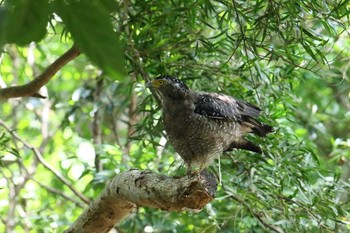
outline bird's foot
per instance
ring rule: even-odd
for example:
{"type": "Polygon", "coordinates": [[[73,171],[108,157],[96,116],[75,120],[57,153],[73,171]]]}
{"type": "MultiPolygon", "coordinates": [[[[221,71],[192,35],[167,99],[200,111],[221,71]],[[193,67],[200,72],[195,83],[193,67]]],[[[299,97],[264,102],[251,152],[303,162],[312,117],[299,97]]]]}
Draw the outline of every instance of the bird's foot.
{"type": "Polygon", "coordinates": [[[186,174],[187,174],[188,177],[199,176],[200,176],[201,171],[197,170],[194,170],[188,169],[186,174]]]}

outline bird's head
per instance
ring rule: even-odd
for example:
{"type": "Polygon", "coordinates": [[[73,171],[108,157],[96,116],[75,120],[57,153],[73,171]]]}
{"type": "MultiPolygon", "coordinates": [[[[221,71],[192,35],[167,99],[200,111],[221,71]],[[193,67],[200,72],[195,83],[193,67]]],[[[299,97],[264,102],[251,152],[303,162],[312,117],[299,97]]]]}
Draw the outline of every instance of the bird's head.
{"type": "Polygon", "coordinates": [[[167,75],[163,75],[163,76],[158,77],[151,81],[147,83],[147,86],[153,88],[159,92],[163,98],[167,98],[176,99],[184,98],[187,94],[189,90],[189,88],[182,82],[178,79],[167,75]]]}

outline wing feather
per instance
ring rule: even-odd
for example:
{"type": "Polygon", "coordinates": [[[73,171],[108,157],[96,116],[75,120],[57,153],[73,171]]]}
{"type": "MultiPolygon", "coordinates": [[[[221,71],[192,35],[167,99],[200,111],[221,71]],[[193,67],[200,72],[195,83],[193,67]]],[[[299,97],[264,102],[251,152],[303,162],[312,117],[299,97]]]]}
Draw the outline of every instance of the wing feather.
{"type": "Polygon", "coordinates": [[[232,97],[226,95],[214,93],[202,93],[204,94],[199,94],[195,101],[195,113],[200,114],[206,116],[210,118],[223,119],[230,119],[243,120],[242,116],[258,117],[261,111],[262,110],[251,104],[241,100],[238,100],[232,97]]]}
{"type": "Polygon", "coordinates": [[[226,95],[214,93],[200,93],[197,97],[194,103],[195,107],[194,112],[201,115],[205,116],[209,118],[223,120],[233,120],[250,128],[251,128],[252,132],[260,136],[266,136],[266,134],[273,131],[273,127],[260,123],[258,120],[254,119],[260,115],[261,109],[247,102],[240,100],[234,98],[226,95]]]}

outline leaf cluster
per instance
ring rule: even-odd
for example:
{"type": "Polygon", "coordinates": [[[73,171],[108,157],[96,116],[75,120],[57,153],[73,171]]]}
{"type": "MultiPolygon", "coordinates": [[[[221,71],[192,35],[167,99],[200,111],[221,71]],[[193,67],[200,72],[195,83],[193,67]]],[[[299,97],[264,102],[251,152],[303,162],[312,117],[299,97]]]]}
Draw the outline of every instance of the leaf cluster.
{"type": "Polygon", "coordinates": [[[47,35],[48,27],[55,28],[55,24],[60,21],[64,21],[66,35],[72,36],[76,46],[90,58],[92,62],[99,66],[112,76],[117,77],[118,72],[122,73],[124,67],[122,54],[118,34],[113,27],[110,14],[117,6],[115,2],[110,0],[96,1],[91,0],[83,1],[76,0],[62,1],[58,0],[56,1],[40,0],[36,1],[26,0],[22,1],[10,0],[6,0],[1,3],[0,8],[0,31],[2,32],[0,38],[0,48],[9,43],[13,43],[21,46],[25,46],[32,42],[39,42],[47,35]]]}

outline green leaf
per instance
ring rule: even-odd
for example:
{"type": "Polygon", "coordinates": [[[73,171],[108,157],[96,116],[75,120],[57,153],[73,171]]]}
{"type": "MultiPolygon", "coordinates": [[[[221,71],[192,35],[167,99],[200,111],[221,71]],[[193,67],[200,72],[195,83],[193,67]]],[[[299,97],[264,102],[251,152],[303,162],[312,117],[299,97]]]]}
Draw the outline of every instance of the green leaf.
{"type": "Polygon", "coordinates": [[[20,155],[17,149],[13,147],[10,147],[8,151],[10,151],[8,152],[15,156],[19,158],[20,156],[20,155]]]}
{"type": "Polygon", "coordinates": [[[316,61],[318,61],[317,57],[315,55],[309,45],[305,43],[301,43],[307,53],[316,61]]]}
{"type": "Polygon", "coordinates": [[[124,62],[123,55],[118,34],[114,30],[111,22],[111,18],[104,4],[89,0],[81,1],[58,1],[55,2],[55,9],[67,27],[73,38],[78,49],[87,55],[93,63],[97,65],[114,78],[118,78],[124,68],[124,62]]]}
{"type": "Polygon", "coordinates": [[[4,4],[0,9],[0,47],[7,43],[15,43],[21,46],[28,44],[33,41],[38,42],[44,37],[46,33],[46,29],[48,22],[49,13],[48,0],[7,0],[4,4]]]}
{"type": "Polygon", "coordinates": [[[323,41],[323,38],[322,38],[315,36],[315,35],[304,28],[301,27],[301,29],[303,32],[305,34],[309,37],[315,40],[319,41],[323,41]]]}
{"type": "Polygon", "coordinates": [[[116,11],[119,7],[118,3],[116,2],[118,1],[112,0],[98,0],[98,2],[99,2],[104,6],[107,11],[108,12],[112,13],[116,11]]]}

